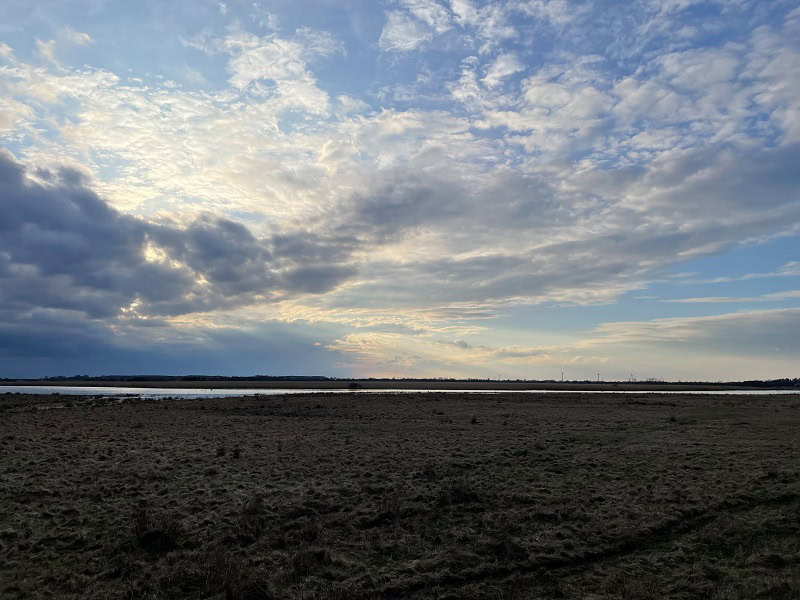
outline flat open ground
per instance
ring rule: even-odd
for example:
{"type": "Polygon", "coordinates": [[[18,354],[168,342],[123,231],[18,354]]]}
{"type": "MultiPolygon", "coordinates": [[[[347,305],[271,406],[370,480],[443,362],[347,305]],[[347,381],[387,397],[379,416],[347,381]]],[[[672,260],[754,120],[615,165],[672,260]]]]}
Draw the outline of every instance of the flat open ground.
{"type": "Polygon", "coordinates": [[[162,598],[291,599],[464,598],[510,600],[545,598],[654,598],[775,599],[800,597],[800,396],[555,395],[353,394],[161,401],[105,400],[58,396],[0,395],[0,598],[162,598]]]}

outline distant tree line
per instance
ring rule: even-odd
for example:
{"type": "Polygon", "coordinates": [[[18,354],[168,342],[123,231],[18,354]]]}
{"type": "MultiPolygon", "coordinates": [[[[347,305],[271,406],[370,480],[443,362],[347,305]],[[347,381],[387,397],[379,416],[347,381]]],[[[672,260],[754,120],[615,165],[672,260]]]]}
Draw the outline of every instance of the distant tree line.
{"type": "Polygon", "coordinates": [[[744,385],[755,387],[784,388],[800,388],[800,378],[784,378],[780,379],[763,381],[761,380],[751,380],[740,382],[744,385]]]}

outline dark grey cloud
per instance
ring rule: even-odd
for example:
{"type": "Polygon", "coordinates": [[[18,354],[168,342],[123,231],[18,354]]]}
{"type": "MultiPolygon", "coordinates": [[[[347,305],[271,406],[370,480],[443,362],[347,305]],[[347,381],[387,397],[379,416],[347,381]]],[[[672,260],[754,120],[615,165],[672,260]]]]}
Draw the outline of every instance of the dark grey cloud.
{"type": "Polygon", "coordinates": [[[0,321],[0,377],[39,377],[51,375],[98,374],[201,374],[220,373],[244,376],[256,374],[298,374],[349,375],[339,365],[344,359],[339,352],[327,348],[334,336],[326,338],[316,327],[313,331],[295,323],[291,326],[272,322],[246,330],[239,328],[218,328],[207,330],[180,331],[163,323],[148,321],[153,326],[139,332],[123,326],[121,331],[109,329],[104,322],[87,318],[80,313],[34,310],[17,322],[0,321]]]}
{"type": "Polygon", "coordinates": [[[438,176],[410,175],[408,185],[392,185],[396,177],[384,180],[377,177],[373,192],[355,195],[347,217],[360,231],[373,232],[383,193],[391,192],[387,218],[399,207],[414,207],[410,214],[382,226],[375,238],[385,237],[390,226],[394,241],[415,231],[434,231],[446,252],[399,261],[371,261],[361,267],[362,286],[356,291],[342,290],[337,305],[382,308],[389,306],[434,307],[453,303],[494,304],[516,299],[573,302],[609,302],[626,290],[635,289],[679,262],[725,252],[745,239],[774,232],[800,221],[800,145],[792,144],[748,154],[708,149],[670,152],[649,166],[614,170],[592,170],[577,175],[570,171],[566,184],[559,189],[558,168],[552,173],[505,173],[489,175],[470,188],[466,183],[442,185],[438,176]],[[416,213],[416,206],[434,207],[427,219],[416,213]]]}
{"type": "Polygon", "coordinates": [[[159,272],[163,267],[145,263],[141,250],[146,239],[146,225],[138,220],[121,216],[83,185],[78,173],[66,170],[50,175],[52,183],[42,184],[26,180],[24,170],[8,152],[0,152],[0,204],[3,216],[0,225],[0,309],[24,312],[29,308],[44,308],[78,310],[97,318],[112,316],[130,303],[135,295],[148,296],[148,281],[155,279],[175,288],[175,278],[159,272]]]}
{"type": "Polygon", "coordinates": [[[96,348],[98,355],[118,343],[115,336],[126,329],[125,336],[144,347],[147,340],[130,332],[135,329],[169,328],[158,317],[205,311],[328,291],[355,275],[356,269],[346,262],[357,243],[338,234],[328,238],[312,232],[287,233],[259,239],[243,225],[223,218],[202,215],[184,227],[150,222],[116,211],[91,190],[80,172],[65,169],[57,172],[38,170],[32,179],[9,152],[0,150],[0,354],[8,364],[12,357],[47,360],[79,354],[87,357],[96,348]],[[162,254],[160,259],[147,258],[148,249],[162,254]]]}
{"type": "Polygon", "coordinates": [[[759,150],[745,159],[737,153],[716,148],[706,148],[681,151],[657,160],[644,176],[634,182],[635,189],[651,191],[654,201],[650,208],[680,213],[689,209],[694,215],[718,219],[720,205],[724,204],[728,211],[752,213],[757,205],[762,211],[798,201],[798,191],[800,184],[800,172],[797,168],[800,158],[800,143],[759,150]]]}
{"type": "Polygon", "coordinates": [[[600,208],[590,193],[579,191],[568,193],[557,189],[558,180],[549,175],[523,174],[508,170],[489,173],[451,171],[438,165],[416,165],[377,171],[366,178],[365,183],[340,205],[329,211],[318,226],[343,238],[350,236],[363,246],[391,244],[421,231],[441,232],[453,243],[460,243],[471,248],[492,244],[507,234],[547,237],[559,228],[571,226],[600,208]]]}
{"type": "Polygon", "coordinates": [[[26,178],[25,169],[6,151],[0,154],[0,199],[4,218],[0,222],[0,310],[24,312],[37,308],[80,311],[93,318],[113,318],[136,301],[136,311],[145,315],[173,315],[283,298],[302,293],[324,293],[355,274],[355,268],[344,263],[355,246],[353,242],[331,252],[338,239],[325,240],[312,233],[283,235],[270,239],[256,238],[244,225],[222,218],[202,215],[183,228],[148,222],[116,211],[94,193],[77,171],[63,170],[57,173],[37,171],[40,181],[26,178]],[[146,260],[146,250],[151,246],[164,255],[164,260],[146,260]]]}
{"type": "Polygon", "coordinates": [[[446,181],[434,176],[426,176],[409,170],[392,170],[374,175],[366,190],[356,192],[350,199],[344,225],[356,226],[360,233],[380,242],[392,241],[405,232],[429,225],[464,217],[467,195],[464,189],[452,181],[446,181]]]}

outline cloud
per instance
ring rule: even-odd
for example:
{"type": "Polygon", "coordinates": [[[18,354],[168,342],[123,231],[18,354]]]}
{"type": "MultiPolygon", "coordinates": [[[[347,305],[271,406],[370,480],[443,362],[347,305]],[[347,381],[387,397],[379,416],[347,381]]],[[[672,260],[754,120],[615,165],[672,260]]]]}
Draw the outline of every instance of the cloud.
{"type": "Polygon", "coordinates": [[[450,0],[451,9],[456,18],[461,25],[476,25],[479,21],[479,12],[472,0],[450,0]]]}
{"type": "Polygon", "coordinates": [[[210,83],[206,77],[199,71],[188,66],[189,65],[185,65],[178,71],[183,78],[183,79],[191,83],[208,86],[210,83]]]}
{"type": "Polygon", "coordinates": [[[763,302],[777,302],[789,299],[800,298],[800,290],[790,290],[788,291],[778,292],[752,297],[702,297],[662,300],[662,302],[677,303],[740,303],[763,302]]]}
{"type": "Polygon", "coordinates": [[[523,0],[513,4],[514,9],[526,15],[534,17],[541,20],[545,20],[549,23],[557,27],[562,27],[583,16],[590,12],[592,5],[588,2],[584,3],[570,2],[566,0],[523,0]]]}
{"type": "Polygon", "coordinates": [[[344,46],[329,33],[304,27],[296,30],[293,38],[282,38],[273,33],[262,37],[240,30],[233,30],[225,38],[214,38],[209,30],[203,30],[191,38],[181,38],[181,44],[211,54],[227,54],[231,56],[227,65],[230,76],[229,82],[235,88],[242,91],[249,90],[261,96],[273,94],[283,110],[292,109],[306,111],[313,114],[327,114],[329,96],[317,86],[315,78],[309,68],[309,62],[345,53],[344,46]],[[274,89],[264,88],[262,82],[273,85],[274,89]]]}
{"type": "Polygon", "coordinates": [[[486,127],[504,127],[510,132],[522,134],[509,139],[522,145],[528,151],[562,152],[567,153],[590,147],[609,129],[608,117],[614,106],[614,99],[607,89],[602,77],[595,70],[596,57],[586,57],[569,65],[548,67],[521,81],[522,95],[515,110],[506,110],[497,105],[488,107],[484,114],[484,121],[480,124],[486,127]]]}
{"type": "Polygon", "coordinates": [[[339,353],[324,347],[326,337],[319,338],[320,332],[305,331],[298,323],[290,327],[276,322],[264,322],[252,327],[238,326],[198,327],[153,325],[144,329],[121,326],[110,327],[103,323],[71,313],[37,310],[17,321],[0,323],[0,377],[30,378],[81,373],[93,375],[123,374],[226,374],[244,376],[259,374],[286,375],[320,374],[346,376],[350,374],[337,365],[344,359],[339,353]]]}
{"type": "Polygon", "coordinates": [[[800,262],[796,261],[790,261],[775,271],[770,272],[752,273],[748,273],[737,276],[729,276],[717,277],[709,279],[688,279],[682,283],[691,284],[705,284],[724,283],[736,281],[744,281],[758,279],[781,277],[791,277],[800,276],[800,262]]]}
{"type": "Polygon", "coordinates": [[[387,248],[362,266],[357,299],[346,288],[339,291],[343,305],[376,306],[387,303],[404,309],[461,302],[496,304],[507,302],[591,304],[612,302],[626,291],[641,288],[656,271],[694,257],[723,252],[754,228],[771,229],[800,215],[800,206],[793,191],[800,182],[789,167],[797,159],[798,147],[769,149],[758,157],[676,152],[645,169],[626,174],[592,169],[566,178],[561,187],[553,185],[552,175],[511,176],[508,172],[460,178],[452,171],[442,180],[434,176],[429,162],[426,175],[403,171],[389,178],[375,178],[373,187],[352,196],[345,217],[362,239],[387,248]],[[757,191],[762,202],[757,210],[745,199],[757,191]],[[437,251],[413,252],[420,240],[437,251]],[[703,198],[703,210],[682,198],[703,198]]]}
{"type": "Polygon", "coordinates": [[[355,113],[364,112],[369,109],[369,105],[361,99],[355,98],[345,95],[340,95],[337,99],[339,106],[339,110],[343,113],[355,113]]]}
{"type": "MultiPolygon", "coordinates": [[[[36,39],[36,53],[43,59],[50,62],[57,63],[55,54],[57,46],[65,43],[81,46],[91,46],[95,41],[86,33],[77,31],[69,27],[63,27],[58,34],[58,39],[53,39],[46,41],[36,39]]],[[[8,51],[10,58],[10,47],[8,51]]]]}
{"type": "Polygon", "coordinates": [[[453,27],[451,15],[447,8],[435,0],[400,0],[401,10],[391,10],[386,13],[386,21],[379,39],[379,46],[382,51],[410,52],[437,36],[449,31],[453,27]]]}
{"type": "MultiPolygon", "coordinates": [[[[327,323],[404,337],[374,344],[375,354],[404,361],[437,361],[409,339],[430,336],[498,349],[490,360],[522,359],[549,344],[475,339],[496,317],[513,315],[522,304],[612,304],[625,293],[664,279],[664,269],[701,257],[719,256],[732,248],[796,234],[800,213],[798,169],[800,133],[796,10],[713,4],[637,2],[622,10],[599,4],[536,0],[493,2],[409,0],[374,8],[370,42],[361,46],[344,28],[330,34],[313,29],[244,31],[253,11],[215,23],[181,42],[194,49],[167,73],[183,85],[147,73],[91,67],[93,47],[72,48],[91,65],[72,66],[15,57],[9,46],[0,44],[0,134],[28,169],[6,156],[7,184],[14,192],[0,259],[4,285],[0,293],[9,321],[27,314],[118,327],[169,331],[179,319],[202,319],[209,328],[224,314],[327,323]],[[395,71],[374,68],[387,60],[375,51],[394,52],[395,71]],[[24,196],[38,198],[30,208],[22,204],[24,196]]],[[[64,37],[57,31],[41,33],[45,54],[58,57],[64,37]]],[[[688,290],[684,302],[729,299],[688,290]]],[[[793,276],[793,268],[741,277],[793,276]]],[[[107,43],[101,28],[94,22],[88,30],[107,43]]],[[[75,30],[73,43],[89,43],[75,30]]]]}
{"type": "Polygon", "coordinates": [[[418,19],[403,11],[389,11],[386,16],[386,22],[379,39],[379,46],[381,50],[388,51],[408,52],[412,51],[433,37],[431,29],[418,19]]]}
{"type": "Polygon", "coordinates": [[[325,241],[311,233],[304,235],[302,243],[286,243],[293,238],[286,234],[258,240],[242,225],[220,217],[201,216],[184,227],[150,222],[119,213],[104,202],[88,186],[81,173],[67,169],[55,173],[39,170],[36,181],[26,177],[25,170],[7,151],[0,154],[0,186],[4,203],[4,219],[0,228],[0,309],[10,315],[25,315],[34,310],[74,311],[93,319],[129,319],[177,315],[270,301],[299,294],[327,292],[355,274],[355,268],[346,262],[350,255],[340,245],[335,253],[323,251],[325,241]]]}
{"type": "Polygon", "coordinates": [[[401,334],[386,332],[351,333],[326,346],[341,355],[345,364],[357,364],[359,368],[373,376],[396,372],[398,366],[403,368],[402,373],[412,376],[439,376],[466,372],[473,377],[486,377],[488,373],[495,378],[500,370],[509,378],[530,378],[533,373],[552,373],[555,368],[570,366],[594,368],[606,362],[604,355],[587,354],[585,350],[566,345],[562,346],[495,346],[480,344],[471,344],[463,340],[452,341],[417,337],[412,340],[401,334]]]}
{"type": "Polygon", "coordinates": [[[31,119],[35,116],[32,107],[17,101],[12,98],[0,98],[0,134],[12,131],[22,126],[27,120],[31,119]]]}
{"type": "Polygon", "coordinates": [[[800,325],[800,308],[748,311],[701,317],[665,318],[639,322],[604,323],[596,328],[593,333],[597,336],[583,345],[616,344],[656,346],[661,345],[681,345],[687,352],[700,353],[712,352],[720,356],[733,355],[751,356],[765,353],[787,359],[800,353],[800,340],[795,333],[800,325]]]}
{"type": "Polygon", "coordinates": [[[491,88],[497,86],[506,78],[527,68],[514,53],[505,53],[498,56],[492,64],[483,80],[484,84],[491,88]]]}
{"type": "MultiPolygon", "coordinates": [[[[224,305],[255,299],[260,285],[268,302],[288,291],[338,289],[337,282],[358,282],[361,298],[352,298],[344,287],[335,293],[358,305],[388,301],[399,306],[460,302],[611,302],[626,290],[641,288],[654,271],[679,261],[723,251],[742,238],[774,230],[797,216],[795,165],[798,147],[786,145],[761,151],[707,148],[666,149],[644,166],[619,166],[565,161],[509,162],[509,145],[475,131],[475,121],[446,111],[389,109],[370,114],[346,115],[315,130],[282,131],[276,122],[285,102],[280,95],[245,103],[239,95],[199,93],[124,85],[105,71],[48,77],[35,70],[20,70],[19,92],[66,94],[81,101],[83,113],[60,130],[72,148],[114,156],[123,163],[118,183],[97,182],[100,192],[119,207],[141,187],[192,224],[177,243],[165,234],[157,242],[187,261],[201,259],[190,247],[188,234],[210,233],[226,240],[224,228],[202,213],[212,210],[252,213],[271,260],[281,236],[306,235],[313,252],[322,248],[338,262],[319,260],[332,279],[320,277],[317,264],[293,264],[279,269],[281,276],[252,268],[239,284],[251,283],[241,300],[225,300],[224,305]],[[199,203],[173,200],[175,190],[199,203]],[[757,211],[750,201],[756,194],[762,201],[757,211]]],[[[597,59],[543,70],[523,83],[523,110],[495,115],[533,138],[538,150],[557,156],[563,145],[588,148],[605,133],[602,125],[614,100],[609,86],[596,79],[597,59]]],[[[269,51],[288,51],[286,62],[261,65],[276,77],[305,77],[307,66],[299,43],[268,38],[269,51]]],[[[263,51],[266,38],[232,36],[218,43],[263,51]]],[[[222,299],[235,292],[205,263],[222,299]]],[[[175,301],[166,312],[185,311],[189,305],[175,301]]],[[[206,294],[193,295],[195,306],[204,307],[206,294]]],[[[230,246],[231,256],[241,256],[240,250],[230,246]]],[[[147,205],[132,204],[145,214],[147,205]]]]}
{"type": "Polygon", "coordinates": [[[230,82],[234,86],[241,89],[258,80],[270,80],[282,85],[294,85],[303,84],[314,87],[314,78],[307,69],[307,57],[327,56],[336,51],[337,46],[330,37],[305,31],[301,37],[309,45],[305,45],[299,40],[288,40],[272,36],[261,38],[242,32],[231,35],[217,42],[219,48],[233,55],[228,67],[231,74],[230,82]]]}
{"type": "Polygon", "coordinates": [[[63,32],[63,38],[73,44],[83,46],[93,45],[94,41],[89,34],[75,30],[69,27],[66,27],[63,32]]]}
{"type": "Polygon", "coordinates": [[[424,23],[429,27],[437,34],[443,33],[451,28],[451,18],[448,10],[443,6],[434,0],[402,0],[402,4],[406,7],[409,13],[424,23]]]}
{"type": "Polygon", "coordinates": [[[479,16],[479,22],[477,28],[477,35],[486,41],[480,51],[486,53],[500,43],[504,41],[513,39],[517,37],[518,33],[515,27],[509,23],[509,14],[503,5],[491,3],[485,5],[480,9],[479,16]]]}
{"type": "MultiPolygon", "coordinates": [[[[480,54],[488,54],[502,42],[518,37],[517,29],[509,23],[512,4],[488,3],[479,8],[470,0],[451,0],[448,7],[434,0],[402,0],[400,4],[401,10],[391,10],[386,13],[386,22],[379,40],[379,47],[385,51],[409,52],[415,50],[424,44],[450,31],[456,25],[469,30],[483,42],[479,50],[480,54]]],[[[461,41],[470,47],[473,41],[466,37],[461,41]]]]}
{"type": "MultiPolygon", "coordinates": [[[[147,221],[117,212],[96,195],[82,173],[67,169],[55,172],[40,169],[31,175],[8,151],[0,151],[0,195],[3,199],[4,218],[0,224],[0,356],[4,356],[4,374],[42,376],[91,364],[93,372],[164,372],[172,370],[266,372],[277,363],[288,373],[298,356],[290,347],[292,336],[275,338],[269,344],[257,338],[243,346],[247,328],[213,331],[169,322],[176,316],[237,307],[257,300],[262,303],[307,294],[326,293],[356,273],[340,240],[325,241],[312,234],[280,234],[270,239],[256,238],[242,225],[219,217],[201,216],[184,227],[147,221]],[[216,364],[211,360],[220,344],[239,358],[240,364],[216,364]],[[260,363],[245,358],[245,348],[253,346],[273,357],[260,363]],[[136,366],[125,367],[127,359],[136,366]]],[[[320,353],[309,340],[297,346],[297,353],[320,353]]],[[[326,359],[315,362],[331,370],[334,364],[326,359]]]]}
{"type": "MultiPolygon", "coordinates": [[[[280,39],[266,40],[247,39],[236,43],[232,49],[235,53],[234,47],[239,50],[230,62],[229,69],[231,73],[230,83],[238,88],[244,88],[252,82],[261,79],[276,81],[288,81],[298,79],[304,79],[308,76],[305,62],[302,58],[302,49],[299,44],[280,39]]],[[[228,38],[225,43],[233,45],[232,39],[228,38]]]]}
{"type": "Polygon", "coordinates": [[[42,58],[46,60],[51,62],[55,61],[55,56],[54,56],[56,40],[43,41],[37,39],[36,44],[37,54],[42,58]]]}

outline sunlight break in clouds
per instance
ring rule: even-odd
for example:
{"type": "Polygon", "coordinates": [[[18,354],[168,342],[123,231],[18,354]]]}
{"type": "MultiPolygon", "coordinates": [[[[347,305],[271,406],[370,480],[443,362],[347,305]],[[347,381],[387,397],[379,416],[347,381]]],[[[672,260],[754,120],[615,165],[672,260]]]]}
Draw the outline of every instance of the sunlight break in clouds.
{"type": "Polygon", "coordinates": [[[800,12],[785,3],[644,2],[627,5],[549,0],[471,1],[401,0],[346,8],[304,3],[281,10],[231,2],[175,3],[166,11],[147,1],[131,14],[115,1],[78,9],[71,3],[41,2],[35,11],[16,1],[1,7],[0,70],[0,198],[4,211],[0,249],[0,352],[9,374],[50,374],[64,370],[138,372],[181,367],[181,357],[227,356],[230,372],[483,376],[550,378],[565,369],[574,377],[594,377],[598,370],[624,377],[635,360],[645,369],[668,363],[669,376],[724,378],[785,376],[799,349],[787,340],[770,344],[797,311],[797,227],[800,211],[800,12]],[[708,360],[705,376],[694,359],[666,358],[668,350],[688,356],[714,347],[728,359],[708,360]],[[47,330],[75,340],[76,347],[48,348],[47,330]],[[98,366],[62,359],[77,347],[98,366]],[[766,347],[779,348],[771,363],[751,359],[766,347]],[[275,348],[276,338],[293,349],[291,365],[275,348]],[[725,345],[727,324],[748,336],[725,345]],[[767,311],[745,311],[768,301],[767,311]]]}

